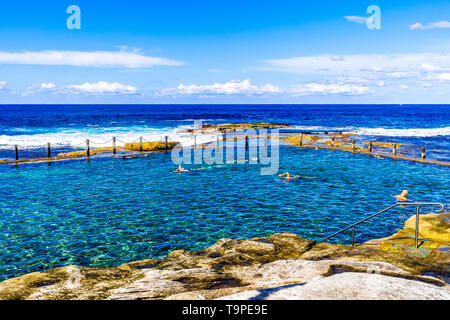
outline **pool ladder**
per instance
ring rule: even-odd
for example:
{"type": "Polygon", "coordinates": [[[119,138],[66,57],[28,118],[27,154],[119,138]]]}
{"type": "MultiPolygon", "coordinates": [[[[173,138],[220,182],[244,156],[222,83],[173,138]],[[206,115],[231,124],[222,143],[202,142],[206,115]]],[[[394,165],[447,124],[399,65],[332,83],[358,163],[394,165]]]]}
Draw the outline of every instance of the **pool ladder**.
{"type": "Polygon", "coordinates": [[[434,202],[399,202],[378,212],[369,216],[368,217],[353,224],[330,235],[324,238],[321,242],[322,242],[335,236],[346,231],[351,228],[352,230],[352,245],[355,246],[355,227],[360,224],[380,214],[390,210],[398,206],[416,206],[416,214],[415,237],[415,248],[417,251],[418,247],[419,223],[420,206],[440,206],[440,210],[433,212],[440,213],[444,211],[444,206],[442,203],[434,202]]]}

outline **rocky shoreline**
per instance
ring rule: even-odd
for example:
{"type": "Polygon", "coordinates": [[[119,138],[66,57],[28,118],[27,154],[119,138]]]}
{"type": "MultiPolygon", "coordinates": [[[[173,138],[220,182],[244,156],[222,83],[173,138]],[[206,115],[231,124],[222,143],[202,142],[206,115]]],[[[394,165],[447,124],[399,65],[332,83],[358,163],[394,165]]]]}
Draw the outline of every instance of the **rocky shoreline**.
{"type": "Polygon", "coordinates": [[[319,243],[288,232],[242,240],[222,238],[216,244],[202,250],[193,252],[182,250],[172,251],[166,259],[151,259],[134,262],[112,268],[91,268],[68,266],[30,274],[0,282],[0,299],[29,299],[33,300],[48,299],[169,299],[366,299],[450,299],[450,213],[421,215],[420,226],[421,245],[418,251],[414,251],[414,217],[410,218],[399,232],[390,237],[370,241],[355,247],[347,245],[319,243]]]}

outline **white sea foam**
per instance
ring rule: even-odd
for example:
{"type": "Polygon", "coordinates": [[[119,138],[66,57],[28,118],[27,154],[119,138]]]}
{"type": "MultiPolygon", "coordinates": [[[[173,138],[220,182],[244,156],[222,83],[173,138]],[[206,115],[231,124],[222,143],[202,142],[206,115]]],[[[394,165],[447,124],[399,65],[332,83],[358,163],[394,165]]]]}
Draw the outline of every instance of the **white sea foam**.
{"type": "Polygon", "coordinates": [[[413,128],[403,129],[381,128],[352,127],[333,127],[311,126],[295,126],[291,128],[296,130],[325,131],[336,131],[349,132],[354,133],[360,135],[377,136],[398,137],[423,137],[446,136],[450,136],[450,127],[434,128],[413,128]]]}
{"type": "Polygon", "coordinates": [[[423,137],[446,136],[450,136],[450,127],[443,127],[441,128],[421,128],[399,129],[375,128],[359,128],[353,132],[357,133],[355,134],[366,135],[382,136],[405,137],[423,137]]]}
{"type": "MultiPolygon", "coordinates": [[[[134,127],[120,127],[110,128],[90,127],[73,129],[66,128],[53,132],[45,132],[32,134],[10,135],[0,135],[0,150],[11,149],[16,144],[25,149],[45,148],[48,141],[54,147],[62,147],[85,148],[86,139],[89,139],[91,147],[112,146],[111,138],[116,136],[117,142],[117,146],[123,146],[124,143],[135,142],[141,137],[146,141],[164,141],[165,136],[169,137],[170,141],[176,141],[185,146],[190,146],[194,144],[194,139],[192,134],[181,131],[185,129],[192,128],[194,126],[183,126],[167,128],[159,128],[141,127],[138,126],[134,127]]],[[[216,139],[216,135],[197,135],[197,144],[212,142],[216,139]]]]}
{"type": "Polygon", "coordinates": [[[188,122],[201,121],[205,123],[207,122],[218,121],[222,121],[225,119],[218,119],[220,118],[214,119],[194,119],[188,118],[190,119],[173,120],[166,120],[166,121],[183,122],[188,122]]]}
{"type": "MultiPolygon", "coordinates": [[[[192,146],[195,142],[192,134],[182,131],[189,128],[193,128],[193,125],[182,125],[177,127],[159,128],[155,128],[143,126],[102,128],[103,127],[68,128],[64,128],[50,132],[40,129],[36,130],[26,129],[20,131],[24,134],[16,135],[0,135],[0,150],[11,149],[16,144],[22,148],[29,149],[44,148],[48,142],[54,147],[65,147],[84,148],[86,139],[89,139],[92,147],[111,146],[111,142],[104,144],[103,143],[111,140],[113,136],[117,138],[117,145],[122,147],[124,143],[137,141],[141,137],[147,141],[163,141],[165,136],[169,137],[170,141],[178,141],[184,146],[192,146]]],[[[423,128],[398,129],[376,128],[305,126],[293,126],[292,130],[327,131],[334,131],[351,132],[360,135],[389,136],[394,137],[419,137],[450,136],[450,127],[434,128],[427,129],[423,128]]],[[[212,142],[216,140],[216,135],[212,134],[199,134],[197,137],[197,144],[212,142]]]]}

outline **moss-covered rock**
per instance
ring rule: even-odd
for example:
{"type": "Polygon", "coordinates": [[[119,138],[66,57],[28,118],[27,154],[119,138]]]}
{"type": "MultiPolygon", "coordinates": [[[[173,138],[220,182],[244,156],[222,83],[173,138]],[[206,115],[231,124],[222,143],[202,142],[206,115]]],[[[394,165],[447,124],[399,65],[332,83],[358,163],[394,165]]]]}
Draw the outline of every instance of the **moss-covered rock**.
{"type": "MultiPolygon", "coordinates": [[[[174,148],[178,143],[176,142],[169,142],[168,141],[167,146],[165,142],[143,142],[142,145],[142,151],[157,151],[170,150],[174,148]]],[[[124,148],[125,150],[136,151],[141,151],[140,144],[139,142],[135,143],[129,143],[125,144],[124,148]]]]}
{"type": "MultiPolygon", "coordinates": [[[[448,251],[447,249],[450,245],[450,213],[446,213],[436,214],[432,213],[432,214],[419,215],[419,245],[422,250],[422,253],[429,252],[435,249],[439,250],[448,251]]],[[[416,217],[414,215],[405,222],[404,227],[395,234],[385,238],[372,240],[368,241],[365,245],[379,248],[388,251],[415,251],[415,231],[416,217]]]]}
{"type": "Polygon", "coordinates": [[[318,136],[309,135],[303,134],[301,138],[300,139],[300,135],[294,135],[280,136],[280,140],[285,141],[292,144],[297,145],[301,142],[299,141],[302,140],[304,142],[316,142],[320,140],[321,138],[318,136]]]}
{"type": "MultiPolygon", "coordinates": [[[[76,151],[64,153],[60,153],[56,156],[59,157],[65,157],[82,156],[86,156],[87,153],[86,150],[81,150],[83,151],[76,151]]],[[[90,149],[90,154],[92,155],[109,152],[113,152],[113,147],[104,147],[100,148],[90,149]]],[[[119,151],[124,151],[125,149],[121,147],[116,147],[116,150],[119,151]]]]}
{"type": "MultiPolygon", "coordinates": [[[[420,215],[419,220],[419,237],[432,241],[448,244],[450,244],[450,213],[444,213],[438,214],[433,213],[429,214],[420,215]]],[[[408,232],[415,232],[416,216],[414,215],[407,220],[404,225],[404,230],[408,232]]]]}
{"type": "Polygon", "coordinates": [[[254,129],[268,129],[287,128],[292,126],[285,124],[279,124],[263,122],[256,122],[254,123],[247,123],[225,124],[202,124],[201,130],[197,128],[193,129],[187,129],[185,132],[193,133],[195,131],[198,133],[202,133],[209,132],[207,133],[219,132],[223,133],[237,130],[254,129]]]}
{"type": "Polygon", "coordinates": [[[448,279],[450,275],[450,254],[449,250],[450,246],[450,213],[444,213],[440,214],[430,214],[420,215],[419,222],[419,246],[417,251],[415,247],[415,215],[409,218],[405,223],[403,228],[393,235],[385,238],[370,240],[360,247],[375,249],[384,252],[388,252],[390,256],[396,259],[408,269],[418,272],[425,273],[430,272],[441,276],[448,279]]]}

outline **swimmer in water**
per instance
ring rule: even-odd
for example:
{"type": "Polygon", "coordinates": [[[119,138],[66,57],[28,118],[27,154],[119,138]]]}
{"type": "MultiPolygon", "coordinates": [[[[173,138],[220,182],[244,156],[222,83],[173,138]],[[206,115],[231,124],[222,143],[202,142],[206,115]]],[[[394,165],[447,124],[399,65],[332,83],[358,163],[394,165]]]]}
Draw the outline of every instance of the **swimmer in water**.
{"type": "Polygon", "coordinates": [[[398,200],[396,201],[400,201],[404,202],[409,200],[406,197],[406,196],[408,193],[408,191],[406,190],[402,190],[401,194],[399,195],[393,195],[392,197],[396,198],[398,200]]]}
{"type": "Polygon", "coordinates": [[[287,176],[283,179],[288,180],[292,180],[300,178],[300,176],[290,176],[289,172],[285,172],[285,173],[279,175],[279,177],[287,176]]]}
{"type": "Polygon", "coordinates": [[[179,172],[179,173],[183,172],[187,172],[190,171],[181,167],[181,164],[179,164],[179,166],[175,171],[175,172],[179,172]]]}
{"type": "Polygon", "coordinates": [[[377,154],[376,155],[375,153],[374,158],[381,159],[385,159],[383,157],[377,154]]]}
{"type": "Polygon", "coordinates": [[[284,173],[279,175],[279,177],[282,177],[286,175],[287,176],[283,179],[289,180],[293,179],[296,177],[291,177],[289,173],[290,172],[286,172],[284,173]]]}
{"type": "Polygon", "coordinates": [[[287,176],[283,179],[287,180],[302,179],[313,179],[316,177],[304,176],[290,176],[289,172],[285,172],[285,173],[279,175],[279,177],[282,177],[286,175],[287,176]]]}

